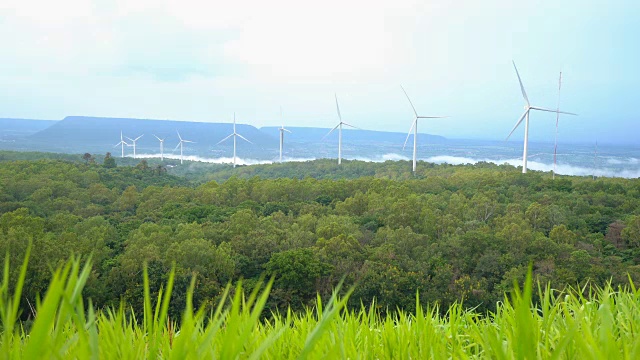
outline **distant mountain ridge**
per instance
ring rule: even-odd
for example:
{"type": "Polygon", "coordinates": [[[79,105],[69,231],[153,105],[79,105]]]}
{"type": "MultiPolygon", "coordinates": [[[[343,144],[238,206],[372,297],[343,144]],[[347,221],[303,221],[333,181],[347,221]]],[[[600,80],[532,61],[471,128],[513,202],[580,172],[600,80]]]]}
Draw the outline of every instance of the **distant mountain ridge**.
{"type": "MultiPolygon", "coordinates": [[[[343,129],[343,141],[362,142],[373,143],[371,142],[403,143],[407,137],[407,133],[391,132],[378,131],[374,130],[352,129],[345,126],[343,129]]],[[[325,141],[329,141],[336,142],[338,137],[337,128],[331,135],[327,136],[328,132],[332,129],[326,128],[304,127],[284,127],[292,132],[285,134],[287,141],[316,143],[321,141],[326,135],[325,141]]],[[[420,142],[435,143],[440,143],[448,140],[444,137],[430,134],[418,133],[418,139],[420,142]]],[[[260,130],[274,137],[279,136],[279,127],[266,126],[260,128],[260,130]]]]}
{"type": "MultiPolygon", "coordinates": [[[[144,135],[137,143],[137,147],[154,149],[158,147],[158,141],[153,135],[165,139],[165,151],[169,151],[179,143],[178,131],[183,139],[193,141],[188,147],[193,148],[210,148],[225,137],[233,132],[233,123],[190,122],[169,120],[158,120],[127,118],[112,118],[73,116],[69,116],[49,127],[30,136],[28,140],[36,142],[49,142],[53,144],[67,144],[72,143],[76,146],[99,147],[103,149],[108,149],[120,141],[120,131],[126,137],[133,138],[144,135]]],[[[237,131],[253,143],[259,146],[266,146],[278,141],[250,125],[236,124],[237,131]]],[[[225,146],[233,143],[230,141],[219,146],[225,146]]]]}
{"type": "MultiPolygon", "coordinates": [[[[177,132],[186,140],[193,141],[184,146],[185,155],[206,158],[223,158],[231,156],[232,138],[220,144],[216,144],[233,132],[233,123],[199,122],[126,118],[92,117],[86,116],[69,116],[59,121],[45,120],[0,119],[0,126],[8,130],[15,129],[11,139],[0,142],[2,148],[23,151],[44,151],[68,153],[120,153],[120,148],[113,146],[120,141],[121,130],[126,142],[131,143],[126,137],[134,139],[145,134],[136,144],[136,154],[159,154],[159,142],[154,135],[164,139],[164,154],[179,153],[175,148],[179,141],[177,132]],[[19,133],[16,129],[23,129],[19,133]]],[[[285,140],[285,151],[291,156],[315,158],[320,157],[334,157],[337,149],[337,140],[338,136],[336,132],[323,139],[330,129],[310,127],[290,127],[285,140]]],[[[238,156],[259,159],[272,159],[277,157],[278,149],[279,127],[271,126],[259,128],[245,124],[236,124],[236,131],[252,143],[238,139],[238,156]]],[[[401,147],[407,135],[403,133],[353,129],[343,129],[343,148],[347,156],[355,154],[348,148],[354,146],[388,146],[401,147]]],[[[444,137],[425,134],[419,134],[419,143],[424,144],[442,143],[446,141],[444,137]]],[[[132,155],[133,149],[129,147],[124,150],[127,156],[132,155]]]]}
{"type": "Polygon", "coordinates": [[[32,135],[53,125],[58,121],[56,120],[41,120],[33,119],[11,118],[0,118],[0,138],[11,138],[32,135]]]}

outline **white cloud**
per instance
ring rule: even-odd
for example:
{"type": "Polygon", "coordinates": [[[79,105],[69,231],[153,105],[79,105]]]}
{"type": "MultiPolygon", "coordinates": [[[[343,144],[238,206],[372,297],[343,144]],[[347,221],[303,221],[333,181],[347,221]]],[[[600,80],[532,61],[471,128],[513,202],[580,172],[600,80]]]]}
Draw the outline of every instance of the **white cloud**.
{"type": "MultiPolygon", "coordinates": [[[[544,0],[531,3],[506,3],[502,1],[341,0],[311,1],[277,0],[204,1],[198,0],[0,0],[0,42],[6,51],[0,64],[0,82],[13,85],[0,94],[1,116],[60,118],[68,114],[110,115],[188,119],[223,119],[236,110],[255,125],[274,124],[281,104],[290,120],[304,126],[329,126],[335,117],[332,94],[337,91],[345,118],[365,128],[406,132],[411,112],[398,86],[404,84],[420,112],[453,116],[451,120],[427,122],[420,130],[450,137],[503,137],[521,113],[522,101],[510,62],[515,57],[533,104],[553,107],[557,100],[557,70],[564,68],[562,108],[582,114],[577,121],[562,117],[560,133],[572,138],[606,135],[611,139],[632,139],[638,127],[632,108],[632,93],[614,85],[622,78],[633,84],[638,53],[630,50],[636,39],[625,35],[636,20],[616,21],[629,10],[619,4],[609,4],[604,15],[600,6],[544,0]],[[610,108],[620,109],[621,114],[609,113],[610,108]]],[[[532,120],[531,139],[545,139],[553,133],[553,117],[537,114],[532,120]]]]}
{"type": "Polygon", "coordinates": [[[34,0],[4,0],[0,5],[0,14],[4,13],[7,17],[16,19],[21,22],[27,22],[32,24],[41,29],[50,29],[64,27],[75,21],[81,21],[89,17],[93,17],[93,2],[90,0],[66,0],[56,1],[34,0]]]}

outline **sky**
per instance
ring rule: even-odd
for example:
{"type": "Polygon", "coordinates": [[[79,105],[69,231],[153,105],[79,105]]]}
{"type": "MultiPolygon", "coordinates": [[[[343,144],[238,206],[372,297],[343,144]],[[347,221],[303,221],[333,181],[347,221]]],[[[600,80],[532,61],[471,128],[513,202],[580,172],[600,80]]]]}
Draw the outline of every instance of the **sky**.
{"type": "MultiPolygon", "coordinates": [[[[260,126],[281,125],[280,107],[285,124],[292,126],[334,127],[337,123],[334,93],[338,97],[343,120],[364,129],[407,132],[414,116],[400,86],[404,86],[420,115],[450,117],[419,122],[419,131],[452,138],[505,139],[522,113],[524,104],[512,62],[516,62],[531,104],[551,108],[558,106],[558,76],[562,70],[561,109],[580,115],[559,117],[559,142],[640,143],[640,115],[637,109],[640,74],[640,2],[633,0],[590,1],[564,0],[499,1],[495,0],[401,0],[389,1],[367,0],[270,0],[204,1],[186,0],[2,0],[0,10],[0,117],[59,119],[69,115],[231,122],[235,111],[239,122],[260,126]]],[[[553,141],[556,116],[551,113],[531,113],[530,141],[553,141]]],[[[522,141],[524,130],[521,126],[510,140],[522,141]]]]}

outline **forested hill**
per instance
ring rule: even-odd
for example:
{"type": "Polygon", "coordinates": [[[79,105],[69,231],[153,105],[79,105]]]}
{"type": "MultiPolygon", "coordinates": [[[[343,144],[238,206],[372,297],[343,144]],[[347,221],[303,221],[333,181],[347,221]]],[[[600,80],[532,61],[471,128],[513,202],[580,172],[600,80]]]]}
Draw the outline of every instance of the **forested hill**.
{"type": "MultiPolygon", "coordinates": [[[[326,296],[342,278],[354,291],[349,303],[355,307],[371,304],[374,298],[379,309],[414,309],[417,291],[422,302],[447,305],[459,300],[482,311],[492,309],[516,280],[523,280],[528,264],[533,262],[534,276],[558,289],[579,284],[627,284],[628,276],[640,283],[640,180],[563,177],[552,180],[548,175],[534,172],[524,175],[513,167],[421,165],[418,177],[405,177],[407,163],[347,163],[344,171],[359,171],[370,176],[341,180],[290,177],[275,179],[231,177],[223,182],[208,182],[195,185],[165,172],[163,167],[141,162],[134,167],[114,166],[113,158],[94,163],[88,157],[86,163],[50,160],[0,162],[0,253],[9,253],[14,277],[30,240],[34,243],[24,295],[32,304],[45,289],[52,269],[74,254],[93,258],[93,269],[84,294],[98,307],[126,300],[128,304],[139,304],[143,292],[142,265],[147,262],[152,289],[156,294],[175,263],[177,278],[170,313],[177,319],[184,308],[184,295],[192,276],[196,275],[195,306],[213,302],[229,281],[244,278],[249,289],[263,274],[276,277],[267,308],[284,310],[289,305],[296,309],[315,300],[316,292],[326,296]]],[[[325,161],[303,163],[303,169],[320,168],[315,171],[335,171],[325,161]]],[[[259,171],[294,171],[285,165],[256,167],[259,171]]],[[[23,300],[22,318],[33,316],[23,300]]],[[[239,176],[249,176],[247,168],[238,168],[239,176]]]]}
{"type": "MultiPolygon", "coordinates": [[[[363,177],[372,177],[384,179],[402,180],[419,179],[429,176],[448,176],[460,169],[471,167],[464,165],[436,164],[423,161],[418,161],[418,168],[415,174],[411,171],[412,167],[411,162],[407,160],[379,162],[370,162],[354,160],[342,160],[342,164],[338,165],[336,159],[320,159],[311,161],[299,162],[291,162],[245,166],[235,168],[210,164],[193,164],[187,169],[176,168],[173,172],[177,174],[183,174],[195,181],[213,180],[218,181],[225,181],[232,177],[237,177],[247,179],[254,177],[258,177],[266,179],[291,178],[303,179],[307,177],[318,179],[331,179],[335,180],[356,179],[363,177]]],[[[480,162],[472,167],[479,172],[515,172],[516,168],[509,165],[498,165],[491,163],[480,162]]]]}

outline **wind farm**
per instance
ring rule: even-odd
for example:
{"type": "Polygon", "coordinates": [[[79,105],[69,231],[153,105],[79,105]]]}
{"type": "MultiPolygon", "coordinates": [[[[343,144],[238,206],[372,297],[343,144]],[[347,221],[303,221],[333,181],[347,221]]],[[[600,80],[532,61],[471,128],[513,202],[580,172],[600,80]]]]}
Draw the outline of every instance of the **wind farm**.
{"type": "MultiPolygon", "coordinates": [[[[125,147],[132,147],[130,156],[134,158],[159,158],[162,163],[168,157],[164,152],[164,142],[168,137],[153,136],[157,142],[152,152],[149,142],[144,140],[143,135],[133,138],[124,135],[124,133],[167,132],[167,127],[177,128],[179,124],[188,124],[189,133],[198,138],[186,140],[178,133],[178,142],[174,151],[181,148],[178,157],[169,154],[169,159],[177,159],[182,166],[186,162],[184,145],[191,142],[189,161],[194,161],[230,164],[234,168],[240,165],[261,164],[271,162],[305,161],[323,158],[335,158],[339,166],[346,160],[382,161],[393,160],[400,161],[409,160],[411,171],[417,175],[420,161],[435,163],[461,163],[492,162],[498,164],[508,163],[517,166],[511,150],[513,141],[509,141],[518,128],[525,127],[520,164],[522,174],[531,169],[539,171],[549,171],[554,179],[557,174],[578,174],[595,169],[573,155],[574,150],[569,149],[559,153],[559,123],[561,114],[577,115],[560,109],[560,92],[563,88],[563,72],[557,80],[557,105],[555,109],[532,105],[515,62],[511,61],[525,106],[524,111],[502,145],[490,145],[494,149],[461,153],[453,142],[465,142],[465,139],[451,139],[419,131],[419,122],[450,117],[425,115],[417,111],[427,102],[439,103],[423,96],[411,98],[404,86],[399,85],[399,91],[409,104],[414,116],[408,133],[400,139],[397,133],[374,130],[363,130],[344,121],[343,113],[336,93],[334,93],[335,111],[339,122],[330,129],[297,127],[285,127],[282,105],[280,109],[279,126],[258,128],[248,124],[238,124],[235,113],[231,131],[223,139],[212,145],[218,135],[224,135],[223,125],[228,127],[228,123],[186,122],[174,123],[161,120],[113,119],[115,125],[120,127],[120,141],[115,146],[121,149],[121,158],[127,157],[125,147]],[[531,152],[529,119],[531,111],[556,114],[555,128],[546,137],[552,144],[552,152],[536,148],[531,152]],[[232,158],[223,158],[224,148],[215,147],[233,137],[232,158]],[[408,159],[403,153],[413,136],[412,152],[408,159]],[[337,142],[326,141],[333,133],[337,133],[337,142]],[[253,146],[241,148],[237,138],[253,146]],[[238,150],[244,153],[242,161],[238,158],[238,150]],[[154,130],[146,124],[158,124],[154,130]],[[274,148],[275,140],[279,145],[274,148]],[[345,159],[345,147],[348,151],[345,159]],[[317,137],[310,135],[317,132],[317,137]]],[[[454,128],[458,127],[457,113],[450,120],[424,123],[428,128],[437,134],[443,127],[454,128]]],[[[99,125],[99,118],[69,117],[50,126],[51,131],[64,123],[77,127],[80,121],[99,125]]],[[[626,159],[613,159],[609,161],[611,169],[606,168],[601,172],[614,174],[633,165],[625,165],[626,159]]],[[[78,135],[74,138],[87,139],[93,136],[92,144],[98,144],[100,139],[95,135],[113,131],[105,129],[93,131],[90,135],[78,135]]],[[[393,114],[401,114],[402,106],[395,106],[393,114]]],[[[64,134],[75,131],[71,126],[65,126],[64,134]]],[[[36,136],[50,132],[47,128],[40,131],[36,136]]],[[[536,97],[540,97],[539,85],[534,93],[536,97]]],[[[306,115],[298,112],[293,119],[306,115]]],[[[411,92],[424,93],[424,89],[411,92]]],[[[541,142],[539,132],[536,142],[541,142]]],[[[536,128],[543,123],[541,119],[536,128]]],[[[348,94],[351,99],[355,94],[348,94]]],[[[463,105],[467,100],[461,99],[463,105]]],[[[66,144],[78,143],[70,141],[66,144]]]]}
{"type": "Polygon", "coordinates": [[[11,0],[0,6],[0,36],[3,45],[0,106],[0,252],[6,255],[0,287],[0,346],[10,359],[69,358],[194,358],[311,359],[315,358],[640,359],[640,302],[640,114],[636,84],[640,83],[639,1],[484,1],[296,1],[262,2],[59,0],[55,2],[11,0]]]}

